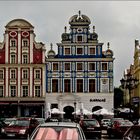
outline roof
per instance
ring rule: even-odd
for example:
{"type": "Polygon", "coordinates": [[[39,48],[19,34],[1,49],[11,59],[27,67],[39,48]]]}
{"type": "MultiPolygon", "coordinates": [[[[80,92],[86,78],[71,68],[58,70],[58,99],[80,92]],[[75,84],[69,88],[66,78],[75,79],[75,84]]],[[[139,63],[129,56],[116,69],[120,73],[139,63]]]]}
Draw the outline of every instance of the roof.
{"type": "Polygon", "coordinates": [[[7,28],[14,27],[27,28],[35,28],[31,25],[32,24],[27,21],[28,20],[22,19],[13,19],[15,20],[11,20],[5,27],[7,28]]]}

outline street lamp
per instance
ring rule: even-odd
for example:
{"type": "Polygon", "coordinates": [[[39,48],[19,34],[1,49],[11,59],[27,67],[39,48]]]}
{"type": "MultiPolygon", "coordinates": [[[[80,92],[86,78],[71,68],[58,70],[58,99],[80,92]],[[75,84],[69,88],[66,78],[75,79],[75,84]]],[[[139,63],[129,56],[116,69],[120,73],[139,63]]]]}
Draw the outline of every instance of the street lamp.
{"type": "Polygon", "coordinates": [[[135,88],[137,87],[138,83],[138,79],[134,78],[134,77],[130,72],[125,76],[127,77],[123,78],[120,80],[122,88],[124,89],[128,89],[129,93],[129,106],[130,104],[129,108],[130,110],[129,115],[130,120],[131,118],[131,114],[132,116],[131,111],[131,106],[132,108],[131,103],[131,91],[135,88]]]}
{"type": "Polygon", "coordinates": [[[74,105],[74,111],[75,109],[74,119],[76,119],[76,104],[77,104],[75,100],[74,105]]]}

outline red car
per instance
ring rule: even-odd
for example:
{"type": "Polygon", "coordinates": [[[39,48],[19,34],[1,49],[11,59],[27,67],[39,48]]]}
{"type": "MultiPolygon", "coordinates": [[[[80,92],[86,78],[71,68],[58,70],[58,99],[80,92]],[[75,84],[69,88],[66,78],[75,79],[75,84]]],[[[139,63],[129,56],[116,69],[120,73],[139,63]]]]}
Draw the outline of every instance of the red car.
{"type": "Polygon", "coordinates": [[[108,127],[107,132],[110,138],[113,137],[118,138],[122,138],[124,134],[128,129],[129,128],[134,125],[133,124],[133,123],[128,120],[115,120],[113,123],[112,127],[109,128],[108,127]]]}
{"type": "Polygon", "coordinates": [[[13,138],[27,138],[29,134],[30,136],[31,134],[35,128],[39,125],[39,123],[36,119],[32,118],[17,118],[17,119],[11,122],[8,126],[3,128],[2,130],[2,134],[4,137],[13,138]]]}

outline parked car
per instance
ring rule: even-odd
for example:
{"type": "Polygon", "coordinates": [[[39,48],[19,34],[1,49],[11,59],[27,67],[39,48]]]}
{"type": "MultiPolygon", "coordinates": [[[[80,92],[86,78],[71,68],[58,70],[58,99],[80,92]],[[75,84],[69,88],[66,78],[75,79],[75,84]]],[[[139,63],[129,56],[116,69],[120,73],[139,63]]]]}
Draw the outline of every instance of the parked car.
{"type": "Polygon", "coordinates": [[[70,122],[46,122],[48,123],[41,124],[34,130],[30,138],[30,140],[86,140],[85,136],[79,124],[70,122]]]}
{"type": "Polygon", "coordinates": [[[13,121],[17,119],[18,118],[5,118],[4,123],[8,125],[13,121]]]}
{"type": "Polygon", "coordinates": [[[45,119],[43,118],[34,118],[38,120],[39,124],[45,123],[45,119]]]}
{"type": "Polygon", "coordinates": [[[86,138],[89,139],[91,139],[96,138],[101,139],[101,127],[99,123],[96,119],[82,119],[81,121],[80,119],[80,123],[79,121],[81,128],[82,128],[86,138]]]}
{"type": "Polygon", "coordinates": [[[101,128],[103,129],[107,129],[107,128],[111,123],[110,119],[102,119],[101,122],[101,128]]]}
{"type": "Polygon", "coordinates": [[[123,140],[140,140],[140,125],[134,125],[132,126],[127,130],[123,136],[123,140]]]}
{"type": "Polygon", "coordinates": [[[133,124],[131,121],[127,120],[116,120],[113,122],[113,126],[107,129],[107,133],[110,139],[112,137],[118,138],[122,138],[124,134],[127,130],[129,128],[134,125],[133,124]]]}
{"type": "Polygon", "coordinates": [[[13,138],[27,138],[28,135],[32,135],[31,134],[35,128],[39,125],[39,123],[36,119],[32,118],[17,118],[17,119],[13,121],[6,127],[2,128],[2,134],[4,137],[13,138]]]}
{"type": "Polygon", "coordinates": [[[0,120],[0,135],[1,137],[1,132],[2,128],[6,127],[8,125],[6,124],[5,124],[3,120],[0,120]]]}

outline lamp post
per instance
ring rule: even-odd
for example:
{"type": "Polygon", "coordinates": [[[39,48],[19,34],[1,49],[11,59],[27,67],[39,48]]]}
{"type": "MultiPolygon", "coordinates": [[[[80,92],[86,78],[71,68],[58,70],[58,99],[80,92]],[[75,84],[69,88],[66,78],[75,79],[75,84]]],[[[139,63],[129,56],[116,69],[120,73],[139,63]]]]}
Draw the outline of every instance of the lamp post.
{"type": "Polygon", "coordinates": [[[77,104],[75,100],[74,104],[74,108],[75,114],[74,115],[74,119],[76,119],[76,104],[77,104]]]}
{"type": "Polygon", "coordinates": [[[130,120],[132,115],[131,108],[132,110],[131,101],[131,91],[135,88],[137,87],[138,83],[138,79],[134,78],[134,77],[130,72],[125,76],[127,77],[123,78],[120,80],[122,88],[124,89],[128,89],[129,93],[129,108],[130,110],[129,115],[130,120]]]}

